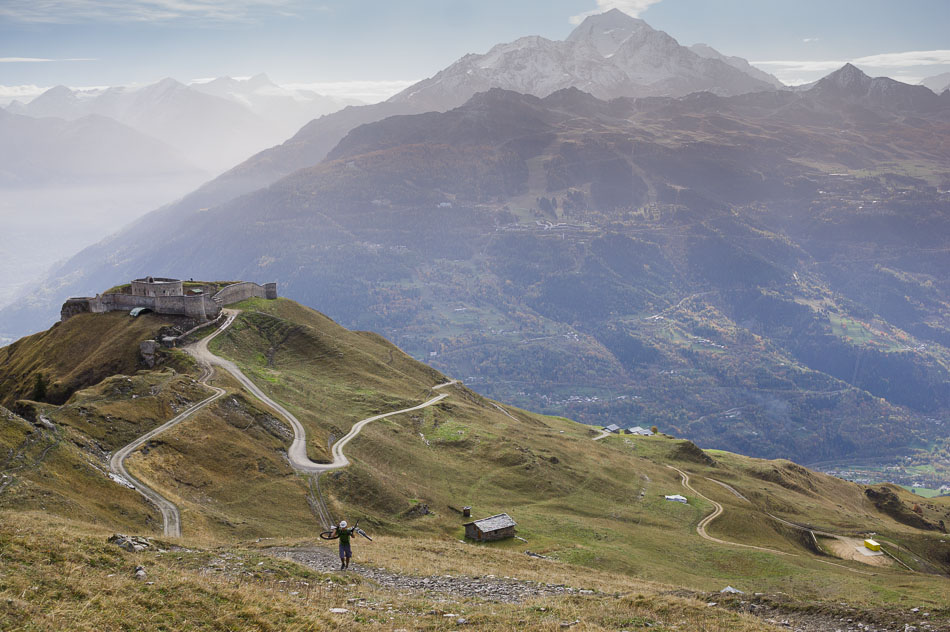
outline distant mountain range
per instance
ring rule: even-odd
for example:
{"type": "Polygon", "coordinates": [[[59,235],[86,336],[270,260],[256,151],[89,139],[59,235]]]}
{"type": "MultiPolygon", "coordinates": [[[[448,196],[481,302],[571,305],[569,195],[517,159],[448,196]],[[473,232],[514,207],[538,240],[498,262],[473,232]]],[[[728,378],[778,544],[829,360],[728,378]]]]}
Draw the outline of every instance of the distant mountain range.
{"type": "Polygon", "coordinates": [[[264,150],[215,179],[184,199],[180,207],[186,210],[220,203],[270,184],[295,171],[319,163],[350,130],[392,116],[447,110],[461,105],[478,92],[497,87],[542,97],[571,86],[604,97],[679,96],[702,90],[725,95],[776,89],[783,86],[777,79],[754,68],[741,58],[727,57],[703,44],[690,49],[679,45],[672,37],[616,9],[586,18],[563,42],[530,36],[495,47],[485,55],[468,54],[431,78],[418,82],[383,103],[352,106],[309,122],[283,144],[264,150]]]}
{"type": "MultiPolygon", "coordinates": [[[[770,91],[725,97],[710,94],[603,101],[572,87],[540,98],[494,88],[447,112],[393,117],[354,129],[331,151],[328,159],[228,203],[197,208],[194,196],[151,215],[57,268],[37,301],[83,293],[143,274],[280,280],[282,291],[354,327],[378,330],[451,374],[472,379],[485,391],[526,405],[589,420],[657,421],[705,444],[765,456],[784,455],[811,461],[850,455],[883,456],[938,436],[925,417],[950,408],[946,361],[950,356],[948,264],[949,212],[934,181],[950,187],[950,96],[886,79],[873,79],[847,65],[803,92],[770,91]]],[[[29,302],[2,311],[4,323],[43,323],[29,302]]]]}
{"type": "Polygon", "coordinates": [[[926,78],[919,83],[935,92],[935,93],[940,94],[949,89],[950,89],[950,72],[947,72],[926,78]]]}
{"type": "Polygon", "coordinates": [[[55,86],[26,104],[14,101],[6,110],[11,113],[39,118],[50,117],[72,120],[91,115],[108,117],[172,146],[202,168],[211,172],[220,172],[262,149],[284,140],[310,119],[339,109],[350,103],[310,92],[284,89],[271,82],[264,74],[244,80],[225,77],[189,86],[170,78],[139,88],[116,87],[100,90],[73,90],[64,86],[55,86]]]}
{"type": "Polygon", "coordinates": [[[104,116],[88,115],[72,120],[57,118],[35,118],[13,114],[0,109],[0,144],[4,149],[0,154],[0,187],[18,187],[91,184],[100,185],[120,179],[192,173],[198,170],[169,145],[104,116]]]}

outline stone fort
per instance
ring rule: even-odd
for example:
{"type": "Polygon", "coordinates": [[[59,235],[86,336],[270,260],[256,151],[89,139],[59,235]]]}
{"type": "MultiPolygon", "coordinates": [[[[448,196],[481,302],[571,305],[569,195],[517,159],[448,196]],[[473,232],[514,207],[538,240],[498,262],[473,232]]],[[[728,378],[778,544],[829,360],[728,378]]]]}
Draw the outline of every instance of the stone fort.
{"type": "Polygon", "coordinates": [[[68,298],[61,308],[61,321],[81,313],[100,313],[114,311],[128,311],[134,315],[149,311],[159,314],[181,315],[204,321],[216,318],[220,313],[223,306],[254,297],[270,299],[277,299],[277,283],[258,284],[251,282],[239,282],[226,284],[190,282],[186,285],[182,280],[149,276],[131,281],[130,285],[93,297],[68,298]]]}

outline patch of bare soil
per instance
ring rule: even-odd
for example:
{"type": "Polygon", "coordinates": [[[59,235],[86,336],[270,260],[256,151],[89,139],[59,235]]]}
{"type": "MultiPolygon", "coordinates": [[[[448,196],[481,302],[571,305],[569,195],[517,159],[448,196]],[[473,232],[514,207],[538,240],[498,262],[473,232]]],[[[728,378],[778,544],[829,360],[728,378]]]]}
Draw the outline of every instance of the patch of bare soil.
{"type": "Polygon", "coordinates": [[[893,566],[894,562],[891,558],[884,554],[868,556],[861,552],[866,548],[862,539],[856,538],[841,537],[832,539],[831,538],[823,539],[821,543],[823,547],[841,559],[850,560],[874,566],[882,567],[893,566]]]}

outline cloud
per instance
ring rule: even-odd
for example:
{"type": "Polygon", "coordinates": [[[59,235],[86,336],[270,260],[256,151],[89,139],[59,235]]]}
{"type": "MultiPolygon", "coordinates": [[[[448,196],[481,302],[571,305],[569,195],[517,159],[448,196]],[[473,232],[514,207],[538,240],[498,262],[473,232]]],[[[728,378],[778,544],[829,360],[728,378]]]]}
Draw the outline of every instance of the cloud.
{"type": "Polygon", "coordinates": [[[122,22],[168,21],[186,19],[221,21],[242,21],[261,14],[293,15],[292,9],[305,6],[310,10],[327,10],[325,6],[307,6],[306,0],[3,0],[0,4],[0,19],[39,23],[71,23],[95,21],[122,22]]]}
{"type": "Polygon", "coordinates": [[[369,103],[375,103],[386,99],[401,91],[417,82],[419,80],[354,80],[352,81],[293,83],[282,84],[282,87],[294,90],[309,90],[322,95],[346,99],[354,99],[369,103]]]}
{"type": "Polygon", "coordinates": [[[618,9],[632,16],[637,17],[649,7],[662,1],[663,0],[596,0],[597,4],[597,9],[572,16],[569,20],[572,24],[580,24],[587,17],[605,12],[612,9],[618,9]]]}
{"type": "Polygon", "coordinates": [[[811,61],[789,60],[783,60],[779,61],[753,61],[749,63],[759,67],[763,66],[780,70],[795,70],[803,72],[829,72],[835,70],[849,62],[846,60],[831,60],[811,61]]]}
{"type": "Polygon", "coordinates": [[[802,39],[802,42],[807,44],[817,42],[819,41],[819,38],[815,37],[807,37],[802,39]]]}
{"type": "Polygon", "coordinates": [[[33,63],[56,62],[90,61],[98,61],[94,58],[74,58],[56,59],[42,58],[20,57],[0,57],[0,63],[33,63]]]}
{"type": "Polygon", "coordinates": [[[873,76],[885,75],[903,82],[914,83],[928,73],[921,67],[950,66],[950,50],[912,51],[871,55],[849,59],[827,60],[790,60],[756,61],[750,63],[773,74],[787,85],[796,85],[813,81],[839,68],[847,63],[852,63],[873,76]]]}
{"type": "Polygon", "coordinates": [[[913,66],[950,64],[950,50],[933,50],[931,51],[911,51],[899,53],[890,53],[867,56],[852,60],[856,64],[863,64],[875,67],[888,68],[892,67],[896,68],[913,66]]]}
{"type": "Polygon", "coordinates": [[[0,85],[0,104],[5,105],[16,99],[29,101],[44,92],[49,88],[28,84],[23,85],[11,85],[13,86],[0,85]]]}
{"type": "MultiPolygon", "coordinates": [[[[49,90],[52,86],[38,86],[34,84],[24,84],[22,85],[0,85],[0,106],[5,106],[14,100],[18,100],[24,103],[27,103],[36,97],[49,90]]],[[[70,89],[77,92],[99,92],[106,89],[109,86],[70,86],[70,89]]]]}

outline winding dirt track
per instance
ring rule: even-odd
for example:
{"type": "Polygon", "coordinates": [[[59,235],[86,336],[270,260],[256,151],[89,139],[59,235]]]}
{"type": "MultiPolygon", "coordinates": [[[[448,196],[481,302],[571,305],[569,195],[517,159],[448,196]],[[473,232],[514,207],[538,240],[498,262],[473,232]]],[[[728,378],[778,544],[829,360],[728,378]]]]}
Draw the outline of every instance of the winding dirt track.
{"type": "MultiPolygon", "coordinates": [[[[715,507],[714,511],[699,522],[696,529],[698,534],[705,539],[721,544],[763,551],[793,557],[800,557],[799,554],[786,552],[774,549],[722,540],[709,535],[706,531],[707,526],[724,512],[722,505],[696,491],[689,483],[689,475],[683,471],[671,465],[666,466],[680,473],[682,485],[693,493],[709,502],[715,507]]],[[[812,558],[817,562],[841,568],[857,574],[874,575],[874,573],[858,570],[838,563],[812,558]]],[[[736,490],[730,486],[714,479],[708,479],[721,485],[743,500],[750,502],[736,490]]],[[[807,530],[806,528],[781,519],[767,513],[771,517],[787,525],[803,530],[807,530]]],[[[839,539],[838,535],[824,532],[814,532],[839,539]]]]}
{"type": "Polygon", "coordinates": [[[723,513],[724,510],[721,504],[703,495],[694,489],[690,484],[689,475],[680,469],[670,465],[666,465],[680,474],[682,485],[688,490],[712,504],[715,508],[713,512],[702,519],[697,526],[696,531],[703,538],[721,544],[764,551],[782,555],[797,555],[774,549],[744,544],[722,540],[709,535],[706,531],[706,527],[723,513]]]}
{"type": "Polygon", "coordinates": [[[218,330],[195,344],[187,346],[183,349],[197,359],[202,369],[202,374],[198,381],[214,391],[214,394],[190,407],[172,419],[136,439],[132,442],[116,451],[111,457],[109,466],[112,473],[125,479],[134,485],[137,491],[160,510],[163,518],[163,532],[166,537],[181,537],[181,524],[180,513],[176,505],[148,486],[138,478],[129,473],[125,467],[125,459],[134,451],[156,436],[179,424],[225,394],[226,390],[206,384],[214,372],[209,363],[203,363],[193,349],[202,345],[207,351],[207,343],[232,323],[236,314],[229,314],[227,319],[218,330]]]}
{"type": "MultiPolygon", "coordinates": [[[[217,366],[227,371],[248,391],[278,413],[289,423],[293,430],[294,438],[288,452],[289,461],[295,470],[307,473],[320,473],[346,467],[350,463],[342,450],[367,424],[387,417],[423,409],[449,397],[444,393],[416,406],[374,416],[355,423],[347,434],[333,444],[331,451],[333,459],[331,463],[316,463],[308,458],[306,446],[306,432],[300,421],[282,406],[269,397],[240,370],[235,363],[215,355],[208,350],[207,344],[198,343],[192,353],[199,362],[217,366]]],[[[229,314],[228,319],[219,331],[225,329],[240,311],[234,310],[224,310],[229,314]]],[[[457,383],[456,380],[432,387],[438,389],[457,383]]]]}
{"type": "MultiPolygon", "coordinates": [[[[197,403],[164,424],[143,435],[114,453],[110,460],[110,468],[112,472],[134,484],[136,490],[159,509],[163,517],[165,537],[181,537],[181,522],[179,510],[173,503],[129,473],[124,466],[125,458],[149,440],[184,421],[226,393],[224,389],[208,385],[207,381],[213,374],[213,367],[217,366],[227,371],[248,391],[282,416],[293,429],[294,437],[288,452],[288,459],[294,469],[305,473],[316,474],[349,466],[349,461],[342,450],[369,423],[388,417],[422,409],[437,403],[449,396],[443,393],[416,406],[374,416],[355,423],[349,432],[332,446],[332,462],[324,464],[311,461],[307,455],[305,429],[296,417],[261,391],[233,362],[215,355],[208,348],[208,343],[232,324],[241,310],[225,310],[226,319],[222,325],[210,335],[183,349],[197,361],[203,370],[199,382],[215,391],[213,395],[197,403]]],[[[435,390],[458,384],[457,379],[431,387],[435,390]]]]}

